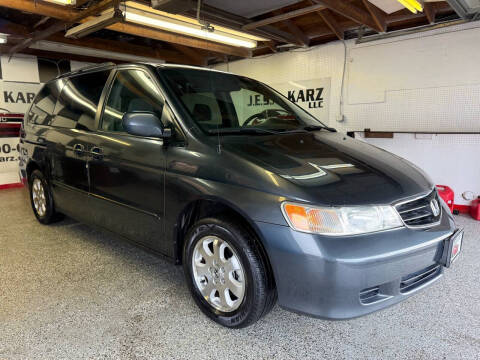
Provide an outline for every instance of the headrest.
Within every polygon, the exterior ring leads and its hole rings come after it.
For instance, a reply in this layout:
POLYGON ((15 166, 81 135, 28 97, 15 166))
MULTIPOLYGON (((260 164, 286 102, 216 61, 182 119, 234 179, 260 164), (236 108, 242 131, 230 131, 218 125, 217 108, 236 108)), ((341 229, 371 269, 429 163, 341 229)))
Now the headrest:
POLYGON ((200 122, 207 122, 211 121, 212 117, 212 113, 210 108, 208 105, 204 104, 195 104, 193 111, 193 117, 195 121, 200 122))

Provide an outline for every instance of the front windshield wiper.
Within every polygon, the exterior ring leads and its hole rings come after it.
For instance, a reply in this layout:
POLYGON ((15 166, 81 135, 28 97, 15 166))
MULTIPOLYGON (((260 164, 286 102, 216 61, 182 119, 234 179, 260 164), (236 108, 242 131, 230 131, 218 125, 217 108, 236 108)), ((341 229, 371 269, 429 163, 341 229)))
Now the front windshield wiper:
POLYGON ((247 127, 245 128, 228 128, 212 129, 208 130, 209 135, 210 134, 218 134, 216 133, 223 134, 261 134, 259 135, 266 134, 278 134, 281 132, 272 130, 259 128, 251 127, 247 127))
POLYGON ((332 132, 336 132, 338 131, 334 128, 326 126, 320 125, 309 125, 302 128, 302 129, 307 131, 311 131, 326 130, 332 132))

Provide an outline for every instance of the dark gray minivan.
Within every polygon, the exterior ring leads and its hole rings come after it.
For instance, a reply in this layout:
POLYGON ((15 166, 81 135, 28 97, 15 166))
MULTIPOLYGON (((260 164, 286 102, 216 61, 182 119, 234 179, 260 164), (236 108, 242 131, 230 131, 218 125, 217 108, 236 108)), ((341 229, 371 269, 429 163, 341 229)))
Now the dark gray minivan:
POLYGON ((192 296, 203 312, 223 326, 238 328, 251 324, 269 312, 277 300, 286 309, 325 319, 345 319, 363 315, 395 304, 438 280, 460 251, 463 232, 457 229, 449 210, 426 175, 412 164, 390 153, 344 135, 325 125, 269 87, 249 78, 207 69, 172 65, 131 64, 125 65, 104 64, 63 75, 45 84, 26 115, 21 134, 21 173, 28 183, 33 212, 43 225, 57 220, 64 214, 92 225, 112 231, 183 266, 192 296))

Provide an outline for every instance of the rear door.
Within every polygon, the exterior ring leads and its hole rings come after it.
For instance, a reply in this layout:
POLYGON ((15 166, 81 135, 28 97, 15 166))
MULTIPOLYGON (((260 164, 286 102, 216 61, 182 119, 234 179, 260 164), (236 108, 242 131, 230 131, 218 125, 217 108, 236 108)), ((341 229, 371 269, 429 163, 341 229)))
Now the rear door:
POLYGON ((89 177, 88 171, 90 150, 92 146, 92 133, 96 128, 97 112, 101 96, 110 74, 110 70, 95 72, 77 75, 65 80, 56 103, 48 137, 49 149, 51 156, 51 171, 55 204, 62 210, 78 218, 91 222, 91 216, 88 205, 89 177))
POLYGON ((125 112, 144 111, 154 112, 161 120, 164 107, 164 100, 152 75, 142 68, 131 67, 117 70, 104 105, 104 109, 91 151, 90 175, 94 217, 98 225, 116 232, 157 251, 166 253, 167 249, 163 242, 164 190, 164 174, 166 158, 165 149, 162 139, 133 136, 126 133, 123 128, 122 117, 125 112))

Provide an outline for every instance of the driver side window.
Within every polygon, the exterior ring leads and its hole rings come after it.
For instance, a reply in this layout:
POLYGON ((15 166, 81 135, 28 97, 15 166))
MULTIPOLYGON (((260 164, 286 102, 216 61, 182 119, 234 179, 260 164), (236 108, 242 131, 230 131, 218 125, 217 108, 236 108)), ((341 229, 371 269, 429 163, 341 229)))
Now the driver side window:
POLYGON ((156 114, 160 120, 162 117, 162 111, 164 104, 164 100, 150 76, 144 71, 136 69, 131 69, 127 70, 120 70, 116 75, 105 105, 102 118, 101 129, 106 131, 123 132, 122 116, 127 112, 151 112, 156 114))

